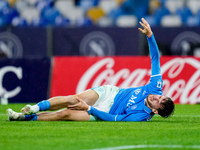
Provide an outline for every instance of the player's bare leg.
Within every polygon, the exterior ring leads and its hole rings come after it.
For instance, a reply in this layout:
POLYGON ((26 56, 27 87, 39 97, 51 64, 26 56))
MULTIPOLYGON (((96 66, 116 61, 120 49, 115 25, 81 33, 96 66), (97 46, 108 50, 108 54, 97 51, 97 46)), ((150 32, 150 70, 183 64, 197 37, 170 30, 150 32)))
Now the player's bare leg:
POLYGON ((59 96, 48 99, 50 100, 40 102, 36 105, 32 106, 31 105, 27 105, 21 110, 23 114, 32 114, 36 113, 40 111, 47 110, 58 110, 62 108, 67 108, 68 105, 72 105, 77 103, 77 101, 76 97, 78 97, 84 100, 87 104, 92 106, 96 102, 98 98, 98 94, 94 91, 90 89, 88 90, 76 95, 63 96, 59 96), (44 107, 45 108, 40 109, 39 106, 44 107), (40 105, 42 102, 42 106, 40 105))
POLYGON ((12 110, 13 109, 9 109, 7 110, 8 120, 13 121, 88 121, 90 120, 90 116, 86 111, 82 111, 66 109, 61 110, 54 112, 43 112, 35 114, 27 115, 21 114, 23 113, 18 113, 12 110))
POLYGON ((54 112, 46 112, 38 113, 37 116, 37 121, 69 121, 67 120, 76 121, 89 121, 90 119, 90 115, 85 111, 79 111, 75 110, 63 109, 65 110, 61 110, 54 112))
POLYGON ((49 110, 57 110, 63 108, 67 108, 68 105, 72 105, 77 103, 77 101, 76 97, 80 97, 79 98, 84 100, 88 105, 92 106, 96 102, 98 98, 98 94, 94 91, 90 89, 88 90, 76 95, 64 96, 54 97, 49 99, 48 101, 49 101, 51 105, 49 110))

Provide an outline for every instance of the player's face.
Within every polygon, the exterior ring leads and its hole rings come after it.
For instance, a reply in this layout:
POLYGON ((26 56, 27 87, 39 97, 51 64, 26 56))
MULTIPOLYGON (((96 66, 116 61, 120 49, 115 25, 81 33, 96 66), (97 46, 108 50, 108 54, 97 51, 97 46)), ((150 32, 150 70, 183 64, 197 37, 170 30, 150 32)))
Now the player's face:
POLYGON ((166 96, 158 95, 149 94, 147 97, 146 101, 151 108, 158 110, 160 108, 162 108, 162 104, 163 100, 167 97, 166 96))

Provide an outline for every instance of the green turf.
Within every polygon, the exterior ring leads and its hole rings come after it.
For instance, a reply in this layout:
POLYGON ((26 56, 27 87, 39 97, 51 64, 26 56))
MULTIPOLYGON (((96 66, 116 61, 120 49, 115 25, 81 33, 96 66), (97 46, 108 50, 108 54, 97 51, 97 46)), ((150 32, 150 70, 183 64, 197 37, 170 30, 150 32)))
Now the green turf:
MULTIPOLYGON (((14 122, 6 121, 7 117, 5 114, 6 109, 10 107, 17 112, 25 104, 10 104, 5 106, 0 105, 0 150, 54 150, 52 149, 61 150, 66 150, 93 149, 111 147, 138 145, 168 145, 157 148, 149 148, 152 149, 163 149, 161 150, 170 149, 176 149, 171 147, 175 145, 184 146, 180 149, 192 149, 192 146, 198 146, 196 149, 200 148, 200 105, 176 105, 176 110, 173 117, 166 119, 156 116, 149 122, 76 122, 69 121, 49 122, 14 122)), ((142 150, 147 148, 138 148, 142 150)))

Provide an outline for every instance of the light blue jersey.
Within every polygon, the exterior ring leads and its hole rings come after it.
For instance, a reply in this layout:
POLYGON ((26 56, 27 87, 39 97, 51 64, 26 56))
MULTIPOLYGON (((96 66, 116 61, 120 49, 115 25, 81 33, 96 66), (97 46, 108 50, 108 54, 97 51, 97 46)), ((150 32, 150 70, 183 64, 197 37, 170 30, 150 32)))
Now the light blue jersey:
POLYGON ((151 60, 151 74, 150 82, 147 84, 143 86, 134 88, 121 88, 118 93, 114 99, 114 102, 109 112, 109 113, 104 112, 98 110, 91 106, 91 110, 87 112, 97 117, 98 119, 108 121, 149 121, 154 115, 154 114, 151 109, 148 108, 145 104, 145 100, 146 98, 149 94, 162 95, 162 91, 163 83, 161 74, 159 56, 159 51, 153 34, 150 38, 147 37, 150 52, 151 60))

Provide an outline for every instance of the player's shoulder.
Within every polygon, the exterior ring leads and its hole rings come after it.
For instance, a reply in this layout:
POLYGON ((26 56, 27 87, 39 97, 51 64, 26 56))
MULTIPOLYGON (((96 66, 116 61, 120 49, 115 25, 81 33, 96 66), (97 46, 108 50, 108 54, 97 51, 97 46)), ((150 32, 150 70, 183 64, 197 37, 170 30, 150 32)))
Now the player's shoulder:
POLYGON ((148 85, 147 83, 147 88, 148 88, 150 93, 152 94, 152 93, 161 95, 162 93, 163 83, 162 76, 160 75, 156 75, 158 76, 152 76, 150 79, 150 81, 148 85))

